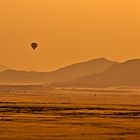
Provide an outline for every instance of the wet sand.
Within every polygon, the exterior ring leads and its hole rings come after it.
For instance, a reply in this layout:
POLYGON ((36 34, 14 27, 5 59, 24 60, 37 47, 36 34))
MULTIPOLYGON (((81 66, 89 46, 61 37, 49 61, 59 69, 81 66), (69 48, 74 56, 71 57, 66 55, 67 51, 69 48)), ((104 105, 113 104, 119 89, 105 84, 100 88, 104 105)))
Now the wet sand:
POLYGON ((125 140, 140 140, 140 94, 139 89, 91 89, 77 89, 54 89, 48 88, 44 86, 0 86, 0 140, 92 140, 112 140, 116 139, 125 140))

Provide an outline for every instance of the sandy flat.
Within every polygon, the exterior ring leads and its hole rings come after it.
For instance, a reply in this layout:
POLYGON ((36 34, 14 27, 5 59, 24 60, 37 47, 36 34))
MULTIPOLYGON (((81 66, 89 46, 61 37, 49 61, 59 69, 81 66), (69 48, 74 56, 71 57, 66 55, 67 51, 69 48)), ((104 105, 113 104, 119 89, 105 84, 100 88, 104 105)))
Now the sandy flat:
POLYGON ((140 140, 140 94, 139 89, 94 89, 90 90, 84 89, 53 89, 42 86, 0 86, 0 140, 54 140, 92 140, 111 140, 115 139, 130 140, 140 140))

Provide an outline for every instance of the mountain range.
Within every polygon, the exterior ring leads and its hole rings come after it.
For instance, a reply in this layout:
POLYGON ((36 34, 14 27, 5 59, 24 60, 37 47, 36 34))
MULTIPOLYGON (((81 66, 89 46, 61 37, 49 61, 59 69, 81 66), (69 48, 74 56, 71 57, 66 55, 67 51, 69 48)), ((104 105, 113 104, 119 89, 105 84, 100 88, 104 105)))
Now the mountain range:
POLYGON ((47 72, 33 72, 23 71, 11 70, 7 70, 0 72, 0 84, 49 84, 57 82, 63 82, 71 80, 88 75, 96 73, 101 73, 112 66, 118 64, 117 62, 111 61, 104 58, 97 58, 99 59, 94 59, 89 61, 73 64, 72 65, 61 68, 55 71, 47 72))
POLYGON ((56 83, 52 84, 52 86, 69 87, 105 87, 122 86, 140 86, 140 59, 132 59, 134 60, 129 60, 125 62, 121 63, 120 63, 113 65, 109 68, 103 72, 102 73, 94 74, 89 75, 77 78, 76 79, 65 82, 60 83, 56 83))
POLYGON ((113 61, 111 61, 105 58, 97 58, 99 59, 95 59, 88 61, 74 64, 55 70, 57 71, 45 72, 34 72, 11 70, 8 69, 8 67, 2 66, 0 66, 0 84, 43 84, 55 87, 102 87, 123 86, 140 86, 140 59, 134 59, 121 63, 113 61))

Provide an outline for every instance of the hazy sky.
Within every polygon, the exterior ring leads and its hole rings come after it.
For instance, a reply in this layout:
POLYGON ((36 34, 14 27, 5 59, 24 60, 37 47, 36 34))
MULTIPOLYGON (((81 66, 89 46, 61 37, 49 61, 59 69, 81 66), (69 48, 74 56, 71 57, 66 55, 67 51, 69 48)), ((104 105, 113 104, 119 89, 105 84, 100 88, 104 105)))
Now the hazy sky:
POLYGON ((13 68, 25 70, 45 71, 54 70, 57 68, 77 62, 83 61, 99 57, 106 57, 114 60, 123 61, 127 59, 136 58, 140 58, 140 0, 0 0, 0 64, 3 64, 13 68), (33 51, 30 46, 31 42, 35 42, 34 41, 38 42, 39 46, 37 50, 33 51))

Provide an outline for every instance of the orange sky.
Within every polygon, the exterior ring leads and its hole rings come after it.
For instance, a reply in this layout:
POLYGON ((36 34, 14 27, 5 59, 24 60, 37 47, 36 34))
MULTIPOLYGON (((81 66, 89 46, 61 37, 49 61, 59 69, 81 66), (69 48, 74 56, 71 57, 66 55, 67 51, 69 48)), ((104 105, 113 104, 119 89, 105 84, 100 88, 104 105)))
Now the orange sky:
POLYGON ((74 63, 91 59, 99 57, 105 57, 114 60, 123 61, 129 59, 136 58, 140 57, 140 0, 0 0, 0 43, 1 41, 0 50, 0 64, 3 64, 13 68, 24 70, 45 71, 54 70, 60 67, 74 63), (30 47, 30 43, 36 41, 37 41, 39 45, 38 49, 34 52, 30 47))

